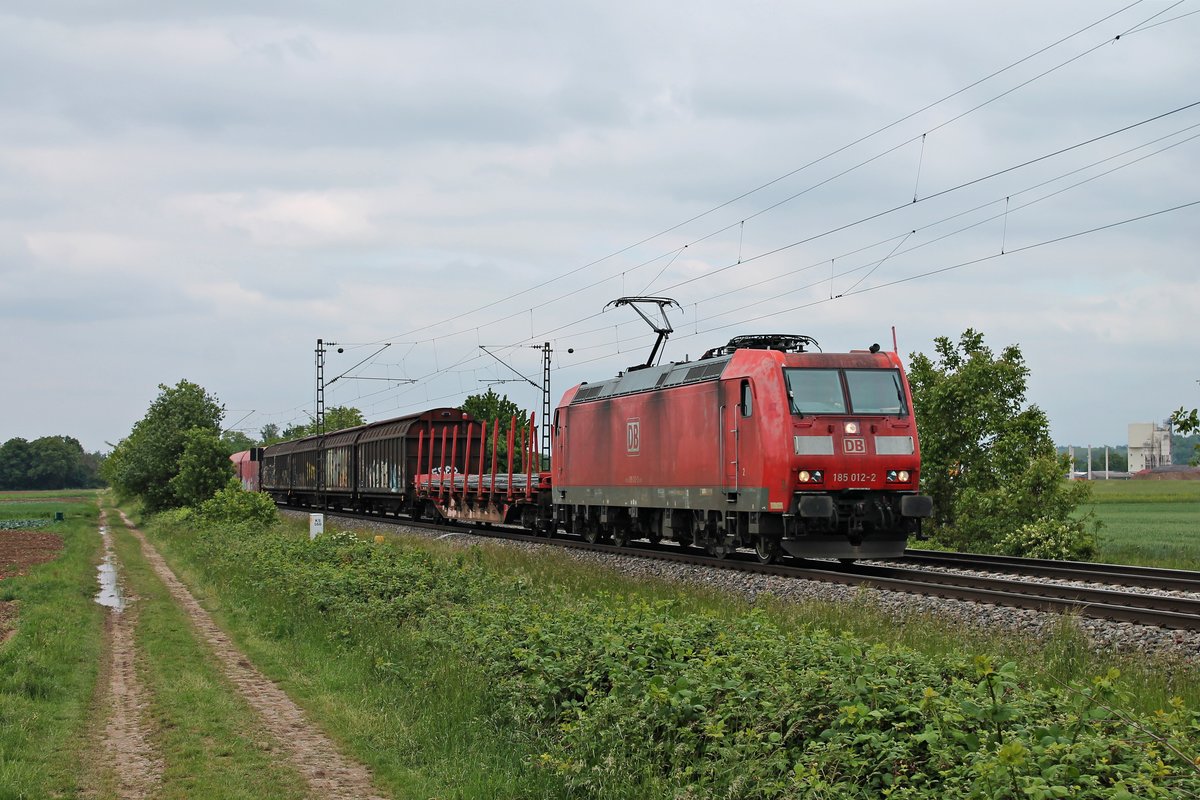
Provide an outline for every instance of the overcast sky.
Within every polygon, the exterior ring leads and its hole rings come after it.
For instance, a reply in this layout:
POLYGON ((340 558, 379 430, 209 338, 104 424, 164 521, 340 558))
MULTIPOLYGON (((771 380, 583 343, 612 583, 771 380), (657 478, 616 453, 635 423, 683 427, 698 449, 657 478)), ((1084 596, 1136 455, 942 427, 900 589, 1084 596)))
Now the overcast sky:
POLYGON ((1125 444, 1128 422, 1163 420, 1175 407, 1200 405, 1197 314, 1200 304, 1200 204, 1200 155, 1200 82, 1200 0, 946 3, 624 2, 61 2, 6 2, 0 12, 0 333, 4 394, 0 439, 66 434, 99 451, 126 435, 164 384, 197 381, 226 405, 226 424, 255 434, 264 425, 303 422, 313 413, 315 340, 340 342, 327 359, 327 405, 356 405, 371 421, 460 401, 491 386, 533 410, 541 395, 504 364, 541 383, 540 343, 553 344, 553 400, 577 381, 602 379, 645 358, 654 336, 629 308, 603 310, 616 297, 651 293, 679 301, 664 359, 681 361, 743 333, 804 332, 832 351, 891 343, 894 326, 901 353, 931 352, 934 338, 978 328, 995 350, 1018 343, 1031 369, 1028 399, 1046 409, 1059 444, 1125 444))

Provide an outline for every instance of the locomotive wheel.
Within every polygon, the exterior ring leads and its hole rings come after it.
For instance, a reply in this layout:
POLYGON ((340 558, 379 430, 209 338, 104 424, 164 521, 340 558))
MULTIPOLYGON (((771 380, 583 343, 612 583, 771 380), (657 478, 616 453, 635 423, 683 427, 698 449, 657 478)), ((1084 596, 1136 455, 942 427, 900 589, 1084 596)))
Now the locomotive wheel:
POLYGON ((763 536, 758 536, 755 542, 755 550, 758 561, 763 564, 770 564, 778 560, 781 548, 779 540, 774 538, 763 536))
POLYGON ((582 537, 584 541, 590 544, 596 544, 600 539, 600 533, 598 524, 592 521, 588 521, 583 527, 582 533, 582 537))
POLYGON ((718 559, 723 559, 730 554, 731 549, 722 543, 718 544, 715 540, 710 540, 707 544, 705 549, 709 556, 718 559))

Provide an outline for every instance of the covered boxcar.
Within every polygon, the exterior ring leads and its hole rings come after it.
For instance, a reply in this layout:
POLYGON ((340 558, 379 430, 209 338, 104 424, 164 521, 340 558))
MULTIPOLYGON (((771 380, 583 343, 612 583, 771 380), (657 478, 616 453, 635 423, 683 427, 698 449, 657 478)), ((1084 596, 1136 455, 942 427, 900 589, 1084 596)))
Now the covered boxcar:
POLYGON ((440 408, 342 430, 266 446, 261 452, 261 488, 278 502, 293 505, 419 516, 436 508, 456 507, 462 502, 463 487, 434 485, 442 505, 431 501, 428 475, 461 475, 469 471, 468 459, 483 452, 483 427, 460 409, 440 408), (424 484, 419 479, 419 473, 424 473, 424 484))

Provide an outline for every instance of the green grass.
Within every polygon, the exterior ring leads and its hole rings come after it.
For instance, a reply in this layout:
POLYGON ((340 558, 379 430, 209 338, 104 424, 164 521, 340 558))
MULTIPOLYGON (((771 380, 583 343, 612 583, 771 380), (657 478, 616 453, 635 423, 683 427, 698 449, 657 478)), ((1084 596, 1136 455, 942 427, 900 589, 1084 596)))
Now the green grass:
MULTIPOLYGON (((200 592, 255 663, 283 684, 325 729, 376 772, 378 783, 400 796, 474 797, 665 796, 682 787, 664 774, 647 738, 622 739, 621 729, 651 732, 638 714, 675 714, 648 697, 655 686, 623 695, 635 706, 614 707, 603 673, 634 683, 666 675, 661 692, 706 693, 703 715, 719 705, 740 720, 729 694, 744 691, 749 705, 781 675, 797 676, 788 657, 759 664, 749 652, 765 642, 796 642, 792 656, 802 661, 808 648, 827 648, 844 662, 811 673, 792 700, 830 689, 829 722, 810 716, 789 723, 823 728, 885 693, 917 715, 910 693, 928 685, 952 715, 991 713, 960 694, 973 680, 957 664, 1015 662, 1002 672, 1015 688, 1011 707, 977 694, 1005 714, 1021 714, 1026 698, 1075 686, 1055 707, 1084 703, 1094 678, 1117 666, 1122 673, 1105 703, 1125 714, 1148 715, 1179 694, 1192 708, 1200 704, 1195 668, 1181 664, 1092 653, 1075 619, 1065 618, 1049 642, 1035 643, 1010 633, 975 630, 917 616, 899 624, 864 593, 848 604, 755 604, 717 592, 631 579, 573 561, 563 554, 485 547, 467 552, 423 539, 391 541, 375 547, 289 544, 306 538, 299 523, 268 534, 215 533, 194 535, 195 519, 151 525, 166 555, 200 592), (733 682, 678 684, 677 675, 703 676, 710 657, 715 670, 733 665, 733 682), (596 736, 563 745, 576 721, 596 736), (641 652, 651 660, 629 674, 618 667, 641 652), (738 672, 741 649, 726 653, 722 641, 746 644, 745 670, 738 672), (435 554, 431 565, 408 555, 414 548, 435 554), (772 634, 743 639, 761 620, 772 634), (534 704, 512 706, 513 690, 534 704), (863 664, 863 686, 853 688, 858 665, 863 664), (549 700, 538 700, 544 680, 549 682, 549 700)), ((729 727, 729 747, 777 752, 763 740, 774 724, 756 719, 746 727, 729 727)), ((868 738, 913 747, 902 731, 886 728, 868 738)), ((682 742, 704 741, 698 724, 680 734, 682 742)), ((1068 711, 1065 723, 1078 732, 1084 725, 1068 711)), ((948 734, 967 723, 946 722, 948 734)))
POLYGON ((1098 551, 1096 557, 1097 561, 1200 570, 1200 481, 1094 481, 1092 509, 1103 524, 1097 539, 1098 551))
MULTIPOLYGON (((294 611, 288 603, 259 594, 240 592, 204 571, 194 552, 176 537, 158 535, 152 522, 146 529, 174 569, 259 669, 273 679, 349 754, 371 768, 376 785, 400 797, 491 798, 562 797, 561 784, 551 776, 530 771, 529 764, 536 753, 512 735, 515 731, 495 726, 496 701, 477 663, 423 647, 403 628, 388 627, 354 633, 355 640, 370 640, 368 648, 351 646, 349 632, 331 628, 326 615, 294 611)), ((294 536, 306 536, 303 523, 290 526, 294 536)))
POLYGON ((255 714, 215 662, 215 658, 143 556, 140 546, 113 511, 108 518, 126 584, 137 599, 124 613, 136 614, 135 637, 139 660, 139 674, 148 698, 153 742, 164 763, 163 783, 156 798, 301 798, 307 795, 302 777, 288 766, 255 714))
MULTIPOLYGON (((75 797, 83 787, 79 777, 85 772, 79 742, 87 740, 93 695, 102 648, 103 609, 92 601, 97 589, 95 566, 102 543, 97 531, 97 507, 91 502, 78 502, 67 505, 50 504, 53 510, 65 509, 66 520, 47 529, 63 537, 65 548, 56 560, 33 567, 26 575, 7 579, 0 583, 0 600, 19 603, 16 635, 0 647, 0 798, 75 797)), ((43 504, 3 504, 0 509, 6 516, 22 518, 43 504), (8 515, 14 505, 20 508, 18 514, 8 515)), ((92 495, 70 495, 92 501, 92 495)))

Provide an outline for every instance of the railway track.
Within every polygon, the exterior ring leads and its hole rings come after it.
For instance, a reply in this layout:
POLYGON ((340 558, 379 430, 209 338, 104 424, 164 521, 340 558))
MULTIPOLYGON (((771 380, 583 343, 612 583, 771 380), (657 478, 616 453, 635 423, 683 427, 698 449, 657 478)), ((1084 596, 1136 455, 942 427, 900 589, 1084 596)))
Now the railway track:
POLYGON ((898 559, 895 563, 925 566, 937 566, 956 569, 1017 573, 1032 576, 1092 582, 1121 586, 1146 588, 1160 590, 1176 590, 1200 593, 1200 572, 1164 568, 1072 561, 1063 561, 1004 556, 995 556, 965 553, 952 553, 909 549, 902 559, 898 559))
POLYGON ((331 516, 379 522, 429 530, 545 544, 600 553, 631 556, 722 569, 848 585, 1054 613, 1074 613, 1084 617, 1181 630, 1200 631, 1200 574, 1183 571, 1074 562, 1063 562, 916 551, 894 562, 850 564, 827 561, 795 560, 769 565, 759 563, 751 553, 736 553, 720 560, 677 545, 644 545, 634 548, 584 542, 579 536, 563 535, 548 538, 501 527, 435 524, 390 517, 331 512, 331 516), (929 570, 928 566, 981 571, 1011 573, 1013 577, 986 576, 929 570), (1197 597, 1164 596, 1137 591, 1128 587, 1197 592, 1197 597), (1076 583, 1049 583, 1045 580, 1101 583, 1105 589, 1076 583))

